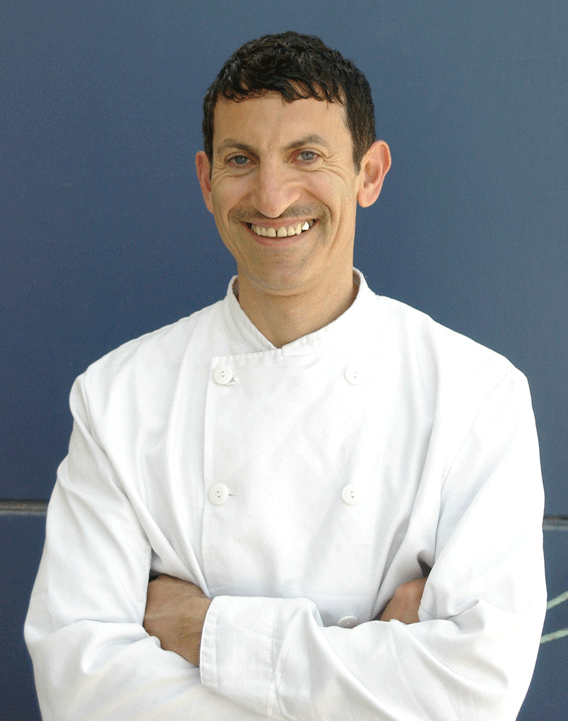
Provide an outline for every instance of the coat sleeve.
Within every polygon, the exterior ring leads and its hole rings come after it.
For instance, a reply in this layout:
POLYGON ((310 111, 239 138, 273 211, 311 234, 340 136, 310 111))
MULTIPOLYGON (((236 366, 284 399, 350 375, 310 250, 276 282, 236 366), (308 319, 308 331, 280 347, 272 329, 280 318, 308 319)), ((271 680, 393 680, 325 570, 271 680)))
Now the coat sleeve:
POLYGON ((203 687, 198 670, 177 654, 162 650, 157 639, 149 636, 142 627, 152 550, 131 503, 117 481, 115 470, 93 435, 80 378, 72 390, 71 401, 74 423, 68 456, 60 466, 57 480, 48 509, 45 546, 25 625, 25 637, 32 658, 39 702, 44 721, 234 721, 238 719, 253 721, 259 718, 254 711, 235 706, 234 702, 203 687))
POLYGON ((214 598, 206 619, 201 648, 201 677, 205 687, 236 704, 270 718, 303 721, 342 719, 397 721, 449 720, 514 721, 524 698, 534 669, 546 606, 542 538, 543 493, 537 439, 529 393, 525 378, 513 368, 487 397, 447 466, 440 487, 440 515, 436 536, 435 561, 426 585, 419 614, 420 623, 405 625, 397 621, 370 621, 352 629, 324 627, 315 605, 306 599, 214 598))

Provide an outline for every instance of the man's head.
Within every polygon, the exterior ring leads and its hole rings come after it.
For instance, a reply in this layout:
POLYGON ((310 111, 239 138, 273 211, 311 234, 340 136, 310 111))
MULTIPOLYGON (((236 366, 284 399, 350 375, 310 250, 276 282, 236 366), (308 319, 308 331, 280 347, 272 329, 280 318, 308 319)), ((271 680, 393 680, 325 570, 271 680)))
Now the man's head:
POLYGON ((348 295, 353 291, 352 265, 357 206, 369 207, 378 196, 391 162, 388 146, 382 141, 374 141, 373 109, 368 84, 360 72, 316 38, 288 33, 245 44, 227 63, 205 98, 205 151, 197 152, 196 169, 206 206, 214 216, 222 240, 237 262, 241 305, 252 295, 306 297, 317 295, 322 305, 331 304, 333 294, 348 295))
POLYGON ((337 51, 329 49, 318 37, 290 32, 264 36, 259 39, 247 42, 230 57, 205 95, 203 124, 204 148, 211 163, 212 157, 215 106, 220 99, 237 101, 260 96, 268 91, 277 92, 288 102, 304 98, 312 98, 340 104, 345 107, 345 120, 353 141, 353 158, 356 171, 359 171, 362 158, 375 140, 374 109, 369 85, 363 73, 337 51))

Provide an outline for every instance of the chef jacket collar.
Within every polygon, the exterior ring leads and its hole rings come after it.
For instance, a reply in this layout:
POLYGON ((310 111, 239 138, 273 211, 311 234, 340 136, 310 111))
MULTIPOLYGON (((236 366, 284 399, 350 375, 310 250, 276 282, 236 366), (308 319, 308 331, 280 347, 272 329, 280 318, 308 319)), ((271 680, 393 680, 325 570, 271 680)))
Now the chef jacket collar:
POLYGON ((246 348, 246 352, 279 351, 285 356, 292 356, 323 352, 340 345, 352 345, 366 337, 369 326, 369 313, 374 302, 375 294, 369 289, 364 277, 360 271, 354 269, 354 279, 359 288, 356 298, 349 308, 338 318, 319 330, 302 337, 277 349, 256 327, 242 309, 235 294, 235 284, 238 278, 234 276, 229 283, 227 294, 222 304, 223 319, 227 330, 232 338, 246 348))

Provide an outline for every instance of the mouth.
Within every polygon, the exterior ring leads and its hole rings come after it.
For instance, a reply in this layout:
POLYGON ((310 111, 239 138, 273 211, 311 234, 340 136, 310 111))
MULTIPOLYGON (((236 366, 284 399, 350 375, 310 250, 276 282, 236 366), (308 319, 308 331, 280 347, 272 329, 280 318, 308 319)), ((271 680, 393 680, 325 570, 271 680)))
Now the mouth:
POLYGON ((255 224, 253 223, 244 223, 256 236, 262 237, 283 239, 301 235, 312 228, 316 222, 315 218, 310 220, 302 221, 285 226, 274 227, 255 224))

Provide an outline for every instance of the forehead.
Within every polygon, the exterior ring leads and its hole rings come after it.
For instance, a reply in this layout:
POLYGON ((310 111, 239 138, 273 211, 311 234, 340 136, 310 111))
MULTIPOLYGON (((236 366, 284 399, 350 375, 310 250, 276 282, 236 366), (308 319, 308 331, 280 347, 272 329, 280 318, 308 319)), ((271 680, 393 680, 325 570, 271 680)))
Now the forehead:
POLYGON ((215 106, 213 143, 214 151, 234 141, 262 149, 285 146, 301 138, 317 135, 329 145, 338 148, 346 143, 351 146, 351 137, 346 125, 344 107, 336 103, 331 103, 310 98, 286 102, 279 93, 269 92, 260 97, 247 99, 240 102, 220 99, 215 106))

